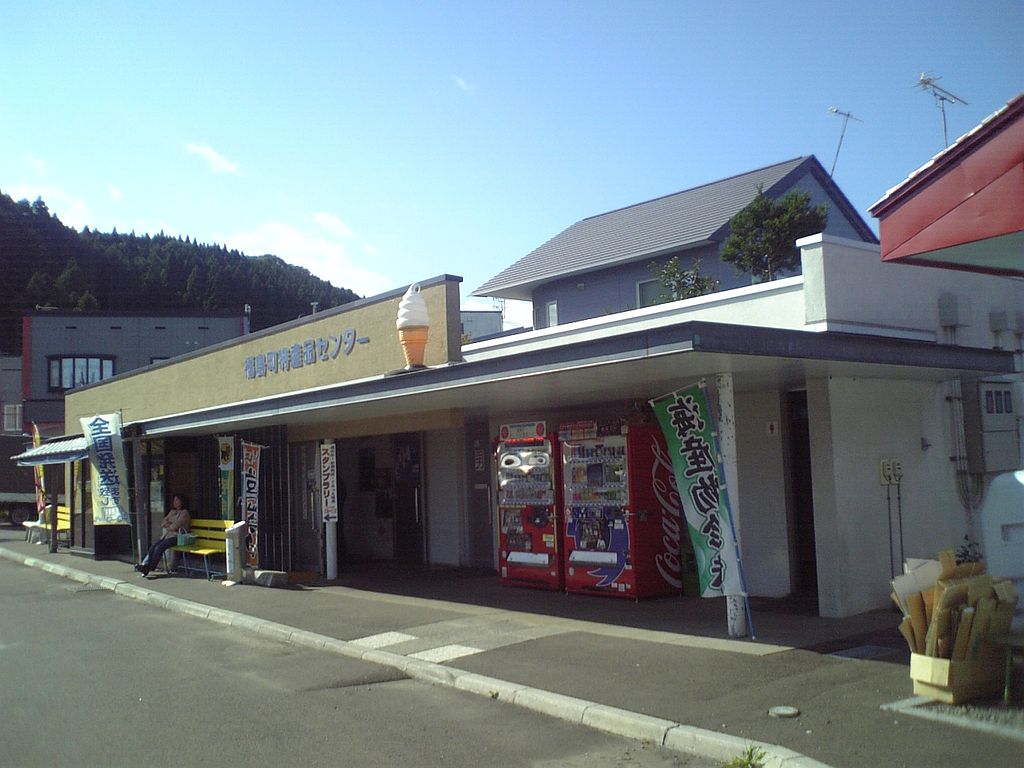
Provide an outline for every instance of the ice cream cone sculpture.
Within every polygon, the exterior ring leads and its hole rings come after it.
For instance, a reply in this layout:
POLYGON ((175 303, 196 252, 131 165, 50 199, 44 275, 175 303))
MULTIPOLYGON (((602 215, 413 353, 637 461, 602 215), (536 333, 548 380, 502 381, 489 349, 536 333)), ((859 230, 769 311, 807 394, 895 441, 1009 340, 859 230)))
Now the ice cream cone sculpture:
POLYGON ((429 329, 429 319, 424 299, 419 284, 412 284, 404 295, 399 305, 396 325, 406 362, 406 369, 410 370, 415 368, 424 367, 424 355, 429 329))

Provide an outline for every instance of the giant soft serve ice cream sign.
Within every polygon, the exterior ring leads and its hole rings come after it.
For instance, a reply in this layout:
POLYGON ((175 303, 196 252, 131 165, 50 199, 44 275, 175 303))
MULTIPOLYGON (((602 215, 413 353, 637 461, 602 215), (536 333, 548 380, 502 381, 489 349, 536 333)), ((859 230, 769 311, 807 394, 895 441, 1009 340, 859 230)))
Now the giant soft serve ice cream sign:
POLYGON ((396 325, 406 364, 406 370, 424 367, 425 351, 429 333, 429 318, 425 300, 421 292, 421 284, 415 283, 409 287, 399 304, 396 325))

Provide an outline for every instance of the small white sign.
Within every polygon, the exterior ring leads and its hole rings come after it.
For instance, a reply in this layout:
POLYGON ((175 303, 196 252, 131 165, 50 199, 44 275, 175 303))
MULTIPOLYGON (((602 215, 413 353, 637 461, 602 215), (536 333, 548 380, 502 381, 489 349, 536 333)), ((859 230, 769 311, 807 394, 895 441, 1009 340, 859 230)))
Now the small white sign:
POLYGON ((322 518, 324 522, 337 522, 339 513, 338 506, 336 452, 336 446, 333 442, 321 444, 321 482, 322 504, 322 518))

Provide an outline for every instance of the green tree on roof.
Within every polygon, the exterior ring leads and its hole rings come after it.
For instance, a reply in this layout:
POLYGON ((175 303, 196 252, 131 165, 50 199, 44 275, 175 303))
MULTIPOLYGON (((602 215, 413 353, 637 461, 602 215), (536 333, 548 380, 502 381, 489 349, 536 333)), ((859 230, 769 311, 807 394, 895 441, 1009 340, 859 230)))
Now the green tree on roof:
POLYGON ((794 191, 777 200, 767 197, 759 184, 754 200, 731 219, 729 235, 723 243, 721 258, 724 262, 732 263, 740 272, 750 273, 755 281, 770 281, 781 273, 794 270, 799 264, 800 258, 795 242, 799 238, 823 231, 827 222, 827 206, 822 204, 812 208, 809 193, 794 191))

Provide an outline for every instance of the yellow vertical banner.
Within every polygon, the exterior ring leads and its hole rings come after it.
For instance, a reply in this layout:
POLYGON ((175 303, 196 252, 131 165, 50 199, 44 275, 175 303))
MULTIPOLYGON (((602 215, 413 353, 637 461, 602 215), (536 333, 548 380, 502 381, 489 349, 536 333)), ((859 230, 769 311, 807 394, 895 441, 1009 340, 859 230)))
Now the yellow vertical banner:
POLYGON ((218 442, 219 469, 218 473, 220 518, 224 520, 234 520, 234 469, 235 463, 234 458, 234 438, 230 436, 221 436, 217 438, 218 442))
MULTIPOLYGON (((46 502, 44 475, 44 465, 40 464, 33 467, 33 473, 35 489, 37 514, 41 520, 42 518, 46 502)), ((32 428, 33 448, 38 448, 41 444, 41 436, 37 426, 33 421, 32 428)))

